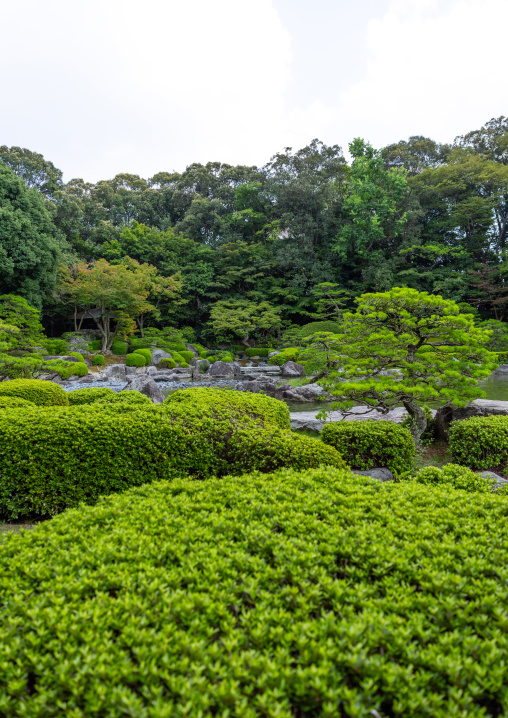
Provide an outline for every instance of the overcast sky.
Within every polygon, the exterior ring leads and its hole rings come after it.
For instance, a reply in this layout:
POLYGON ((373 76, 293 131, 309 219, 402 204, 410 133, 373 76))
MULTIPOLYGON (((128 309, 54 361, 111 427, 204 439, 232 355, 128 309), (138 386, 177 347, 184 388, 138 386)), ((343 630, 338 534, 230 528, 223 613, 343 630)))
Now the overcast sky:
POLYGON ((505 33, 508 25, 508 0, 143 0, 26 0, 1 4, 0 85, 0 144, 15 145, 38 151, 64 171, 64 180, 79 176, 90 181, 109 178, 122 171, 149 177, 159 171, 181 171, 192 162, 220 161, 235 164, 264 164, 274 153, 288 146, 298 149, 317 137, 327 143, 344 147, 357 135, 379 147, 419 133, 443 142, 482 125, 491 118, 508 114, 508 89, 505 33))

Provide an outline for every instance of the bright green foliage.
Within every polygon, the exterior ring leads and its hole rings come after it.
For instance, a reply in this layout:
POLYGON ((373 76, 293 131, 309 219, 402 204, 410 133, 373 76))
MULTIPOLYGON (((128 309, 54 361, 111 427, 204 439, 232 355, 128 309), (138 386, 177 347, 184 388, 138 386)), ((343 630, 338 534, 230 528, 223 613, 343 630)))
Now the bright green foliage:
POLYGON ((180 342, 168 342, 167 346, 170 351, 180 352, 182 351, 186 351, 186 347, 184 343, 180 342))
POLYGON ((113 392, 112 395, 108 395, 102 398, 98 399, 97 404, 101 405, 105 404, 109 405, 120 404, 133 404, 138 405, 143 404, 148 405, 152 405, 153 403, 150 398, 136 390, 125 390, 118 393, 113 392))
POLYGON ((305 325, 301 328, 300 333, 302 337, 307 337, 311 336, 316 333, 325 332, 339 333, 341 325, 335 321, 328 320, 326 321, 318 321, 309 323, 305 325))
POLYGON ((432 485, 440 485, 470 492, 491 493, 495 482, 493 479, 483 477, 464 466, 449 463, 441 469, 431 466, 426 467, 418 471, 414 479, 417 483, 432 485))
POLYGON ((271 424, 282 429, 291 430, 289 410, 285 402, 263 395, 249 392, 241 392, 224 389, 197 387, 198 388, 182 389, 174 392, 165 399, 164 406, 183 405, 192 408, 200 407, 204 411, 210 408, 223 407, 234 417, 240 419, 245 416, 265 424, 271 424))
MULTIPOLYGON (((15 380, 5 381, 0 383, 0 396, 5 396, 18 397, 26 400, 38 406, 66 406, 69 404, 68 395, 62 388, 52 382, 33 379, 13 379, 15 380)), ((28 444, 31 442, 28 434, 26 440, 28 444)))
POLYGON ((188 363, 194 358, 194 353, 191 351, 184 350, 186 351, 183 351, 179 352, 184 361, 188 363))
POLYGON ((79 405, 92 404, 98 401, 114 395, 113 390, 107 387, 91 387, 74 390, 67 394, 70 406, 75 406, 79 405))
POLYGON ((78 352, 74 351, 69 351, 67 354, 67 356, 71 356, 77 358, 82 362, 84 363, 84 358, 82 354, 78 352))
POLYGON ((173 351, 171 352, 173 360, 179 364, 181 364, 184 360, 182 356, 177 352, 175 351, 173 351))
MULTIPOLYGON (((427 422, 426 429, 420 437, 421 444, 429 444, 435 441, 436 437, 436 424, 431 409, 425 405, 422 408, 427 422)), ((413 425, 414 421, 408 414, 400 424, 412 433, 414 428, 413 425)))
POLYGON ((102 343, 100 339, 98 340, 94 340, 88 343, 90 351, 98 351, 101 347, 102 343))
POLYGON ((231 352, 222 350, 211 350, 206 352, 206 355, 202 358, 206 358, 212 363, 217 362, 215 361, 232 362, 233 360, 233 356, 231 352))
POLYGON ((152 354, 150 349, 148 348, 142 348, 134 350, 134 354, 140 355, 144 357, 147 365, 150 364, 152 358, 152 354))
POLYGON ((496 361, 500 364, 504 364, 508 363, 508 351, 505 351, 501 352, 495 352, 496 356, 496 361))
POLYGON ((508 500, 504 497, 445 490, 412 482, 384 483, 327 467, 302 473, 288 470, 271 474, 193 481, 186 478, 144 486, 68 512, 27 532, 5 536, 0 547, 0 678, 2 715, 40 717, 48 715, 165 718, 187 716, 354 718, 486 718, 508 714, 508 692, 504 657, 508 652, 505 607, 508 603, 508 568, 506 560, 508 500))
POLYGON ((187 362, 183 361, 184 362, 180 362, 180 368, 189 368, 190 365, 187 362))
POLYGON ((105 359, 103 355, 98 354, 93 357, 92 362, 94 366, 101 366, 105 364, 105 359))
MULTIPOLYGON (((45 346, 48 341, 44 335, 43 328, 40 322, 40 315, 39 311, 29 304, 23 297, 8 294, 0 296, 0 322, 10 326, 16 327, 17 331, 10 334, 9 344, 8 349, 30 350, 36 346, 45 346)), ((1 259, 1 238, 0 240, 0 257, 1 259)), ((0 217, 2 217, 1 207, 0 209, 0 217)), ((0 259, 0 266, 4 268, 0 259)))
POLYGON ((271 357, 268 361, 268 365, 276 365, 281 366, 288 361, 298 362, 299 357, 300 355, 301 349, 297 347, 289 347, 284 349, 278 354, 271 357))
POLYGON ((82 377, 88 375, 88 366, 83 362, 68 362, 66 368, 59 372, 62 379, 67 379, 72 376, 82 377))
POLYGON ((54 339, 43 339, 43 345, 46 349, 49 355, 72 355, 68 350, 68 343, 65 339, 58 338, 54 339))
POLYGON ((411 470, 415 454, 415 449, 411 434, 406 428, 388 421, 343 421, 324 424, 321 436, 323 441, 337 449, 349 466, 362 470, 374 468, 386 467, 397 476, 411 470))
POLYGON ((53 374, 58 375, 63 379, 67 378, 77 371, 81 371, 81 376, 86 374, 83 369, 86 365, 79 362, 69 362, 58 359, 44 360, 41 354, 33 353, 22 357, 18 357, 7 354, 0 354, 0 377, 5 377, 9 379, 36 379, 42 375, 47 374, 53 374))
POLYGON ((490 337, 488 330, 477 327, 470 315, 461 314, 455 302, 410 289, 396 288, 384 293, 363 295, 357 299, 358 307, 355 313, 344 314, 341 333, 317 338, 302 358, 309 360, 308 369, 329 374, 320 383, 339 399, 338 407, 347 409, 355 403, 367 404, 385 411, 396 404, 402 404, 413 420, 414 437, 417 442, 426 428, 426 420, 421 404, 433 400, 450 401, 459 406, 484 395, 477 381, 487 377, 496 366, 495 355, 484 348, 490 337))
MULTIPOLYGON (((127 342, 122 341, 114 339, 111 349, 114 355, 123 356, 127 354, 128 346, 127 342)), ((100 349, 101 345, 100 341, 97 349, 100 349)))
POLYGON ((0 409, 7 409, 28 407, 36 405, 31 401, 15 396, 10 396, 0 395, 0 409))
POLYGON ((274 425, 270 417, 265 421, 255 420, 224 403, 169 403, 162 406, 133 403, 123 400, 110 406, 96 404, 63 408, 12 409, 0 418, 0 516, 15 518, 22 516, 55 514, 82 501, 93 503, 101 495, 120 491, 162 478, 185 476, 204 478, 257 470, 268 472, 282 467, 311 468, 324 464, 344 468, 345 464, 336 450, 315 439, 300 436, 274 425))
POLYGON ((256 347, 252 348, 248 348, 244 350, 246 355, 250 357, 256 356, 263 357, 267 357, 268 355, 272 350, 268 348, 263 348, 256 347))
POLYGON ((150 348, 152 345, 152 340, 153 339, 149 338, 134 337, 129 340, 131 350, 134 350, 142 348, 150 348))
POLYGON ((147 363, 145 356, 137 353, 133 353, 126 356, 126 365, 129 366, 141 367, 146 365, 147 363))
POLYGON ((454 461, 465 466, 478 470, 485 469, 495 469, 500 466, 503 470, 508 464, 508 416, 489 416, 487 417, 473 417, 467 420, 451 422, 450 427, 450 449, 454 461))
POLYGON ((169 369, 176 368, 176 362, 174 359, 170 358, 164 358, 159 362, 158 367, 160 369, 169 369))

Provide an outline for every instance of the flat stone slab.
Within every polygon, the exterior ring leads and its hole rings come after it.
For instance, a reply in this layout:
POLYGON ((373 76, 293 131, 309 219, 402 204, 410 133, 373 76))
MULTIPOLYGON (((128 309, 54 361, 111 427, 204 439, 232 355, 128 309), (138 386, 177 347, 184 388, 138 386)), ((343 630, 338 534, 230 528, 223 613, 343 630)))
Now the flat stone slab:
POLYGON ((321 419, 316 419, 317 411, 297 412, 290 413, 291 428, 295 430, 299 429, 303 429, 311 431, 321 432, 325 423, 341 421, 365 421, 372 420, 376 421, 383 420, 391 421, 395 423, 400 423, 406 418, 407 414, 406 410, 402 407, 398 407, 385 414, 374 410, 370 410, 366 411, 367 406, 358 406, 351 409, 352 414, 345 416, 344 412, 338 411, 331 412, 328 416, 327 422, 321 419))

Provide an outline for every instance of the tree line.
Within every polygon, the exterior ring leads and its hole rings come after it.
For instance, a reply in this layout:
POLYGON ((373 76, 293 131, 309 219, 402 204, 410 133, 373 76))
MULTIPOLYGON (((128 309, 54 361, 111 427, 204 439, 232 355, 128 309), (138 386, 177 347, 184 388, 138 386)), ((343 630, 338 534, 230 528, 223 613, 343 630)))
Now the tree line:
POLYGON ((219 340, 228 339, 228 326, 248 326, 247 336, 256 339, 320 318, 336 317, 361 294, 405 287, 437 294, 473 308, 481 319, 506 320, 508 305, 506 245, 508 236, 508 118, 499 117, 445 145, 419 135, 377 150, 360 138, 349 143, 350 163, 338 145, 327 146, 316 139, 298 152, 286 147, 263 167, 235 166, 214 162, 190 165, 183 173, 161 172, 148 179, 127 173, 93 184, 75 178, 64 184, 61 171, 37 152, 15 147, 0 146, 0 293, 17 294, 42 311, 43 322, 52 334, 76 327, 77 315, 94 306, 116 311, 122 332, 142 331, 145 326, 192 326, 201 337, 219 340))

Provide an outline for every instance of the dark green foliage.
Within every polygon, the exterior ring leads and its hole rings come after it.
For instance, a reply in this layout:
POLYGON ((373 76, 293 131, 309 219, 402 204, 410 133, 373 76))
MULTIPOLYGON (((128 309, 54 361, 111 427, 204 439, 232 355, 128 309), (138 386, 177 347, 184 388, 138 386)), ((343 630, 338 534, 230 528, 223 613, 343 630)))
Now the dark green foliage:
POLYGON ((450 449, 454 462, 476 470, 501 468, 503 470, 508 464, 508 416, 489 416, 487 417, 474 417, 466 420, 452 422, 450 426, 450 449))
MULTIPOLYGON (((436 427, 434 418, 429 407, 425 406, 422 407, 427 421, 426 429, 420 438, 421 443, 424 445, 432 443, 436 438, 436 427)), ((401 422, 401 426, 406 428, 411 432, 413 421, 409 415, 401 422)))
POLYGON ((180 352, 182 351, 186 351, 186 347, 184 343, 180 342, 168 342, 167 346, 170 351, 180 352))
POLYGON ((431 466, 426 467, 418 471, 414 479, 418 483, 430 485, 439 485, 444 488, 448 487, 475 493, 491 493, 495 482, 493 479, 487 479, 475 473, 467 467, 454 464, 447 464, 441 469, 431 466))
POLYGON ((142 487, 103 500, 96 506, 72 510, 27 532, 5 536, 0 547, 0 660, 1 710, 4 716, 91 716, 161 718, 188 716, 355 718, 378 716, 397 718, 499 718, 508 714, 508 693, 504 657, 508 651, 505 607, 508 602, 508 568, 506 560, 508 499, 494 495, 474 495, 411 483, 385 484, 328 467, 302 473, 287 470, 272 474, 193 481, 186 478, 142 487))
POLYGON ((291 426, 289 409, 285 402, 263 395, 246 392, 240 392, 224 389, 197 387, 198 388, 182 389, 171 394, 165 399, 164 406, 184 405, 191 409, 201 408, 205 413, 208 408, 221 407, 227 409, 232 415, 239 419, 246 416, 256 421, 260 421, 266 424, 272 424, 280 428, 289 430, 291 426))
POLYGON ((90 351, 97 351, 101 348, 102 344, 102 340, 94 340, 90 342, 89 343, 89 347, 90 351))
POLYGON ((268 348, 247 348, 249 349, 245 349, 245 354, 250 357, 255 356, 263 357, 267 357, 268 355, 272 350, 268 348))
POLYGON ((508 363, 508 351, 504 351, 502 352, 496 352, 497 360, 500 364, 504 364, 508 363))
POLYGON ((129 366, 141 367, 146 365, 146 360, 145 356, 137 353, 133 353, 126 356, 126 365, 129 366))
POLYGON ((397 476, 411 469, 415 453, 415 447, 411 434, 406 428, 388 421, 344 421, 340 422, 325 423, 321 434, 323 442, 335 447, 343 457, 348 465, 361 470, 365 470, 373 468, 386 467, 397 476))
POLYGON ((84 363, 84 358, 82 354, 78 352, 74 351, 69 351, 67 354, 67 356, 71 356, 79 359, 81 361, 80 362, 84 363))
POLYGON ((0 396, 5 396, 18 397, 26 400, 38 406, 66 406, 69 404, 68 395, 60 386, 49 381, 45 381, 34 379, 13 379, 15 380, 5 381, 0 383, 0 396))
POLYGON ((111 396, 115 394, 112 389, 105 387, 91 387, 89 388, 85 388, 74 390, 68 393, 68 397, 69 405, 73 406, 96 403, 98 401, 111 396))
POLYGON ((191 351, 182 351, 180 352, 179 352, 184 361, 188 363, 194 358, 194 353, 191 351))
POLYGON ((14 408, 34 406, 35 404, 31 401, 15 396, 8 396, 0 395, 0 409, 10 409, 14 408))
POLYGON ((152 339, 146 338, 135 337, 131 338, 129 343, 131 350, 134 350, 144 348, 150 348, 152 345, 152 339))
POLYGON ((108 395, 102 398, 98 399, 97 404, 105 404, 110 405, 119 404, 148 405, 152 405, 153 403, 150 398, 136 390, 126 390, 118 393, 113 392, 112 395, 108 395))
POLYGON ((160 369, 171 369, 176 367, 176 362, 174 359, 170 358, 164 358, 159 362, 158 367, 160 369))
POLYGON ((134 354, 140 355, 144 357, 147 365, 150 364, 152 358, 152 354, 150 349, 148 348, 135 349, 134 354))
POLYGON ((335 333, 340 333, 340 324, 337 322, 328 320, 326 321, 318 321, 309 323, 305 325, 301 328, 300 333, 302 337, 307 337, 311 336, 316 333, 328 332, 335 333))
POLYGON ((105 359, 103 355, 98 354, 93 357, 92 362, 94 366, 101 366, 105 364, 105 359))
POLYGON ((158 406, 120 401, 111 405, 97 404, 59 408, 12 409, 0 417, 0 515, 8 518, 54 514, 83 501, 93 503, 100 496, 159 479, 186 476, 201 478, 259 470, 266 473, 281 467, 310 468, 323 464, 344 468, 344 462, 334 449, 317 440, 299 436, 274 424, 270 415, 266 421, 256 420, 223 402, 212 405, 203 402, 190 405, 176 402, 158 406))
POLYGON ((241 354, 246 352, 246 350, 245 346, 241 345, 234 345, 230 348, 235 352, 241 354))
MULTIPOLYGON (((123 356, 127 354, 128 346, 127 342, 116 340, 114 340, 112 344, 112 353, 118 356, 123 356)), ((101 342, 97 348, 97 349, 101 349, 101 342)))

